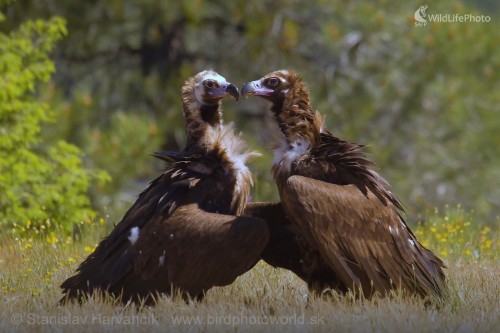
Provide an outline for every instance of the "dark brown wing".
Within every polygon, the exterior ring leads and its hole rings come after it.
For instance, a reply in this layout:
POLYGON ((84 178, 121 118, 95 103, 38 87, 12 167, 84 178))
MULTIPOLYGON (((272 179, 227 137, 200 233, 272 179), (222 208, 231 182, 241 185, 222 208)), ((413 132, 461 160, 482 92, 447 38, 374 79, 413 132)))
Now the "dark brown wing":
POLYGON ((366 195, 353 185, 336 185, 300 176, 291 176, 280 193, 284 210, 312 247, 317 248, 325 260, 347 287, 356 289, 360 286, 364 294, 368 296, 377 291, 383 295, 395 286, 424 295, 438 295, 442 293, 444 284, 443 262, 422 246, 413 235, 390 202, 384 205, 370 190, 366 195))
POLYGON ((175 287, 188 292, 191 296, 199 294, 214 286, 223 286, 229 284, 256 264, 260 258, 260 254, 268 242, 269 234, 264 221, 258 218, 234 216, 210 213, 200 209, 195 203, 179 207, 168 220, 159 222, 155 227, 146 227, 134 247, 136 255, 134 259, 134 273, 145 280, 154 279, 158 276, 168 277, 168 282, 175 287))
POLYGON ((402 205, 398 198, 390 191, 390 186, 382 177, 372 170, 373 164, 363 150, 364 146, 342 140, 336 137, 325 128, 320 136, 320 143, 312 149, 310 154, 306 154, 306 163, 298 162, 295 168, 294 174, 305 176, 334 184, 343 185, 355 185, 365 195, 370 191, 385 204, 387 200, 402 211, 403 209, 402 205))
POLYGON ((244 211, 244 215, 256 217, 265 220, 269 230, 270 237, 267 245, 261 255, 261 258, 267 263, 273 266, 290 270, 307 283, 310 290, 321 292, 328 288, 344 292, 348 290, 339 279, 317 250, 311 247, 300 233, 298 229, 286 215, 281 203, 263 202, 256 203, 248 203, 244 211))
POLYGON ((258 217, 266 221, 270 235, 269 241, 261 256, 267 263, 273 266, 288 269, 292 271, 302 278, 305 276, 300 263, 301 257, 300 249, 297 240, 297 229, 286 216, 281 203, 265 202, 249 203, 245 208, 243 215, 248 216, 258 217))
POLYGON ((232 191, 226 190, 232 187, 233 180, 229 180, 224 170, 215 164, 207 163, 197 157, 192 160, 184 157, 154 181, 139 197, 110 235, 101 241, 97 248, 79 267, 76 275, 66 280, 61 286, 66 296, 63 300, 76 297, 98 290, 107 291, 126 300, 130 298, 139 299, 158 292, 168 292, 173 288, 179 288, 191 297, 198 297, 201 292, 215 285, 224 285, 229 283, 252 267, 259 259, 269 237, 266 224, 260 219, 211 213, 232 214, 232 191))
POLYGON ((119 246, 113 244, 114 252, 105 251, 107 238, 100 245, 103 250, 99 248, 80 266, 78 274, 63 283, 62 288, 73 297, 82 292, 89 293, 96 289, 108 291, 116 296, 122 295, 123 300, 140 299, 163 292, 169 293, 173 289, 178 289, 191 298, 199 298, 203 292, 214 286, 223 286, 229 284, 256 264, 260 259, 260 255, 269 240, 268 228, 263 220, 251 217, 240 217, 210 213, 198 208, 197 204, 180 205, 165 221, 160 216, 144 225, 139 231, 137 240, 133 245, 128 239, 119 246))
POLYGON ((139 234, 145 225, 155 224, 162 218, 167 220, 171 213, 180 204, 180 200, 186 196, 192 184, 200 181, 200 176, 192 172, 180 172, 186 168, 175 164, 173 167, 154 180, 146 190, 141 193, 135 202, 112 232, 100 242, 96 249, 78 267, 77 274, 64 281, 61 286, 66 296, 60 301, 64 302, 67 298, 80 298, 85 294, 90 294, 95 290, 108 291, 118 297, 123 292, 128 296, 134 294, 144 296, 149 291, 144 289, 144 282, 133 275, 133 262, 136 255, 130 238, 133 229, 138 227, 139 234))

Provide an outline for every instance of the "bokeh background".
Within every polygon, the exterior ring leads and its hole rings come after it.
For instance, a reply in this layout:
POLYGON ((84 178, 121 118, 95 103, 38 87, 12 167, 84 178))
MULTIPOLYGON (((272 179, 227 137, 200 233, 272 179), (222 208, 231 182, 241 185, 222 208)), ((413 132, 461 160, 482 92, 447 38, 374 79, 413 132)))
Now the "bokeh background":
MULTIPOLYGON (((16 84, 24 87, 21 93, 0 93, 0 119, 3 139, 0 143, 0 222, 8 224, 47 218, 63 224, 75 223, 84 218, 104 216, 117 223, 137 195, 165 167, 150 154, 157 149, 180 150, 185 141, 180 95, 181 84, 189 77, 206 68, 212 68, 238 86, 276 69, 294 69, 303 76, 309 86, 314 107, 326 117, 327 127, 340 138, 366 145, 381 174, 387 179, 406 206, 409 221, 425 220, 427 212, 457 206, 479 217, 477 223, 496 224, 500 213, 500 44, 499 3, 493 0, 463 2, 448 0, 428 4, 427 13, 489 15, 490 23, 430 22, 426 27, 415 27, 414 12, 426 2, 403 1, 264 0, 198 1, 150 0, 66 1, 44 0, 0 1, 2 47, 0 57, 1 88, 6 91, 16 84), (32 121, 36 115, 26 114, 26 101, 41 108, 40 121, 32 121), (25 126, 18 139, 12 141, 14 126, 25 126), (21 143, 27 132, 35 135, 30 142, 21 143), (14 81, 21 76, 30 84, 14 81), (42 168, 42 160, 51 162, 42 168)), ((272 157, 267 148, 275 130, 265 101, 255 98, 236 102, 229 100, 224 103, 226 122, 234 121, 252 148, 264 154, 250 163, 256 179, 253 200, 277 200, 277 194, 270 172, 272 157)))

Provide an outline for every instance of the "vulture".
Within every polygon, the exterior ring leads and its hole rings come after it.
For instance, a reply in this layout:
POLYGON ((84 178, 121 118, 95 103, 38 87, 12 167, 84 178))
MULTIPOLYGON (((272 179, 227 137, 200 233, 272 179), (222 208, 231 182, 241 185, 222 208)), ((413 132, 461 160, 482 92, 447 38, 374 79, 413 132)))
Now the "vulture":
POLYGON ((393 290, 401 290, 406 294, 416 294, 425 298, 442 296, 445 288, 444 264, 437 256, 420 244, 402 217, 403 208, 399 200, 389 189, 389 184, 376 172, 363 150, 363 146, 341 140, 324 128, 321 115, 312 108, 307 87, 299 75, 291 71, 279 70, 244 85, 241 91, 242 96, 259 96, 271 102, 271 112, 280 129, 279 141, 274 148, 273 175, 278 188, 281 203, 255 203, 247 205, 244 215, 260 217, 267 221, 270 232, 270 240, 261 257, 269 264, 291 270, 306 282, 311 291, 320 293, 329 290, 336 290, 342 293, 351 290, 357 295, 371 297, 376 294, 386 296, 393 290))
POLYGON ((64 296, 61 300, 62 305, 71 299, 81 302, 94 292, 110 294, 125 303, 129 301, 153 305, 159 294, 179 293, 186 299, 200 300, 211 287, 228 285, 255 265, 260 259, 260 255, 268 242, 269 234, 266 222, 259 218, 241 216, 252 184, 252 176, 245 164, 246 160, 255 153, 247 151, 244 143, 230 126, 223 126, 221 100, 230 95, 238 101, 239 93, 237 87, 212 70, 205 70, 185 82, 182 88, 182 99, 187 141, 185 149, 179 152, 166 151, 156 152, 154 156, 168 163, 167 169, 146 188, 112 231, 78 267, 76 274, 62 283, 64 296))

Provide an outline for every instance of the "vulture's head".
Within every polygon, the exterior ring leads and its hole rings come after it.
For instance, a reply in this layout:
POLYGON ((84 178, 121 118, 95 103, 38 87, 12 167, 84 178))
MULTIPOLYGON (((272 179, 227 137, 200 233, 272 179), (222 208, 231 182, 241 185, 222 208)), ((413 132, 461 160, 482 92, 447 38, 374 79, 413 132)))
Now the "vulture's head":
POLYGON ((243 87, 241 92, 242 96, 260 96, 276 104, 282 104, 286 99, 301 98, 308 98, 308 94, 307 89, 301 77, 298 76, 295 72, 286 70, 278 70, 272 72, 257 80, 246 83, 243 87))
POLYGON ((182 89, 183 110, 186 121, 186 127, 189 133, 200 135, 196 130, 203 130, 203 128, 197 128, 201 125, 206 124, 210 126, 216 126, 222 123, 222 113, 221 100, 226 97, 231 96, 238 100, 239 96, 238 88, 216 72, 212 70, 204 70, 186 81, 182 89))
POLYGON ((280 128, 284 135, 290 142, 307 137, 310 141, 317 140, 320 131, 321 123, 321 118, 317 117, 311 106, 308 90, 303 80, 297 73, 287 70, 278 70, 270 73, 257 80, 246 83, 242 88, 241 93, 243 97, 252 96, 260 96, 273 103, 271 109, 280 128))
POLYGON ((205 105, 207 106, 218 105, 221 100, 227 96, 231 96, 238 100, 239 98, 239 93, 238 88, 216 72, 212 70, 204 70, 186 81, 183 87, 183 98, 185 102, 198 104, 198 107, 205 105))

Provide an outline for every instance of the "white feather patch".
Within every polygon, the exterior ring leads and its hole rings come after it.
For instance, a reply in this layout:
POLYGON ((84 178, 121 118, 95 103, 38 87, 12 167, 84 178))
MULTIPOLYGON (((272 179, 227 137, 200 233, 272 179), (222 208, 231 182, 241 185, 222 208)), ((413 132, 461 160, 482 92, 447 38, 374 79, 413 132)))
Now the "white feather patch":
POLYGON ((252 180, 250 171, 246 165, 247 160, 251 157, 256 156, 262 155, 254 151, 247 151, 245 142, 240 139, 239 135, 234 135, 234 126, 232 122, 228 125, 221 128, 211 128, 209 142, 218 142, 220 146, 226 153, 228 158, 232 165, 232 169, 227 171, 233 173, 236 179, 236 182, 234 191, 235 195, 235 199, 241 191, 246 181, 251 181, 252 180))
POLYGON ((226 82, 226 80, 225 78, 214 71, 210 70, 206 70, 199 74, 202 78, 201 82, 202 81, 209 79, 219 82, 226 82))
POLYGON ((174 201, 168 211, 168 213, 169 215, 173 213, 173 212, 177 207, 177 203, 174 201))
POLYGON ((273 165, 277 166, 281 169, 284 169, 288 172, 290 172, 292 163, 308 152, 310 148, 310 143, 308 139, 303 138, 292 143, 288 144, 284 136, 281 141, 279 146, 274 150, 274 154, 273 165))
POLYGON ((158 202, 158 204, 162 204, 161 203, 163 200, 168 194, 168 192, 166 193, 162 196, 160 198, 158 202))
POLYGON ((139 227, 134 227, 130 230, 130 234, 128 238, 128 239, 131 243, 133 246, 136 243, 139 237, 140 230, 139 227))
POLYGON ((162 256, 159 257, 159 267, 161 267, 165 264, 164 263, 166 252, 164 249, 163 252, 162 256))

